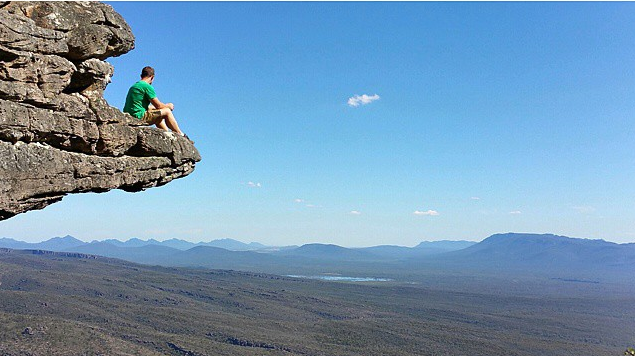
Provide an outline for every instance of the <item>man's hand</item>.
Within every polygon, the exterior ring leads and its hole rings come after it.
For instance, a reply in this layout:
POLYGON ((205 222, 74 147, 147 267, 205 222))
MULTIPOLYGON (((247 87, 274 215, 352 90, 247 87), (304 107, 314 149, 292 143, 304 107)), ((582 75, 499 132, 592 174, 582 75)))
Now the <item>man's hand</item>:
POLYGON ((170 103, 165 104, 160 101, 156 97, 151 100, 151 104, 156 108, 158 109, 169 108, 172 112, 174 109, 174 104, 170 103))

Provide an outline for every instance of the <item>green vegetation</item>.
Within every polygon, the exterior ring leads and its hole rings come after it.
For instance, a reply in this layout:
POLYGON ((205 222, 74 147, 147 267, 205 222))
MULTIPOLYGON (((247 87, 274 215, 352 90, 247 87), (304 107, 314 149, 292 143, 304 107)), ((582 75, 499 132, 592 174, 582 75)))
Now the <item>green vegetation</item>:
POLYGON ((256 273, 214 270, 153 267, 103 258, 91 259, 49 255, 31 255, 14 252, 0 252, 0 355, 325 355, 457 355, 462 354, 495 356, 500 355, 618 355, 635 340, 631 335, 635 325, 635 299, 625 294, 607 294, 611 286, 602 286, 605 298, 596 292, 597 285, 548 281, 523 282, 523 288, 539 290, 554 282, 577 289, 576 294, 565 295, 519 296, 514 287, 517 282, 491 279, 488 286, 480 276, 431 275, 415 284, 395 283, 338 283, 296 279, 256 273))

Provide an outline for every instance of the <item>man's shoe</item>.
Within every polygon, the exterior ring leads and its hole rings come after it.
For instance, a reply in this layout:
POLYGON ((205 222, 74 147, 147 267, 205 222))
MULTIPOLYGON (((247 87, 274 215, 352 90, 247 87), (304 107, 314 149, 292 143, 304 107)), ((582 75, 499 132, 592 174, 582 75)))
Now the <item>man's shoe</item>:
POLYGON ((194 141, 189 138, 186 134, 183 134, 183 137, 189 141, 193 144, 194 144, 194 141))

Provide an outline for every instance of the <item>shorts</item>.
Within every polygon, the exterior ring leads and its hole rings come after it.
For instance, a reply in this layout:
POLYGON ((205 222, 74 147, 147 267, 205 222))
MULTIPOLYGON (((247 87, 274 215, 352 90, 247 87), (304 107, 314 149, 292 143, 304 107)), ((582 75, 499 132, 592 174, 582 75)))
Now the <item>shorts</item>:
POLYGON ((146 111, 141 119, 143 123, 149 125, 157 124, 161 121, 162 113, 161 115, 161 110, 157 109, 153 109, 155 110, 148 110, 146 111))

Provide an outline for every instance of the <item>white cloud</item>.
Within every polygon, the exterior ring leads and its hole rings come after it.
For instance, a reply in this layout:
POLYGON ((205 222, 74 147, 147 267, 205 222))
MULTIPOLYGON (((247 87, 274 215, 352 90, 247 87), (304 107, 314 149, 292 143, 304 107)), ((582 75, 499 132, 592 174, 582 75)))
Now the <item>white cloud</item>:
POLYGON ((474 197, 476 196, 472 197, 471 196, 471 200, 480 200, 480 197, 474 197))
POLYGON ((438 216, 439 214, 437 211, 433 210, 421 211, 417 210, 413 212, 414 215, 427 216, 438 216))
POLYGON ((353 210, 348 213, 351 215, 361 215, 361 212, 356 210, 353 210))
POLYGON ((522 214, 522 212, 518 210, 514 210, 516 211, 510 211, 509 214, 516 215, 522 214))
POLYGON ((246 183, 247 186, 253 188, 258 188, 262 187, 261 183, 257 182, 258 183, 250 181, 246 183))
POLYGON ((323 207, 321 205, 307 204, 306 207, 311 208, 319 208, 323 207))
POLYGON ((294 199, 295 204, 296 203, 300 203, 304 202, 304 199, 302 199, 296 198, 298 199, 294 199))
POLYGON ((365 105, 380 99, 380 96, 376 94, 370 96, 366 94, 362 94, 364 95, 356 95, 348 99, 348 105, 352 107, 357 107, 361 105, 365 105))

